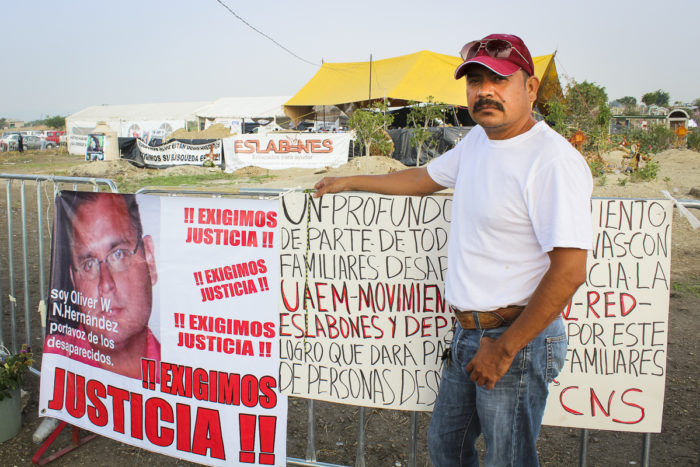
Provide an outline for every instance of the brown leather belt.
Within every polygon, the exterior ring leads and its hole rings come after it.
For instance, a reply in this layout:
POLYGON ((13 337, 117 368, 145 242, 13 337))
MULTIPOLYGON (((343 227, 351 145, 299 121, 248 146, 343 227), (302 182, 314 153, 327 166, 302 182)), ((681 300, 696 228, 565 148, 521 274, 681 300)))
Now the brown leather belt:
POLYGON ((490 311, 485 311, 479 312, 475 311, 461 310, 450 305, 450 308, 454 313, 463 329, 491 329, 510 325, 518 316, 524 310, 525 306, 510 306, 490 311))

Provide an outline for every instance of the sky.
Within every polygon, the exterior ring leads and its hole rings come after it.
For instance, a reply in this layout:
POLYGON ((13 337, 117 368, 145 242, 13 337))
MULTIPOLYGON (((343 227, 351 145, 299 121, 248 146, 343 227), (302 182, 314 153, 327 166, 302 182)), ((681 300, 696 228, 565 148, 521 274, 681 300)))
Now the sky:
POLYGON ((427 50, 456 56, 464 43, 495 32, 515 34, 524 39, 534 57, 557 52, 556 63, 562 85, 571 79, 593 82, 605 88, 610 100, 628 95, 640 99, 644 93, 661 89, 670 93, 671 101, 688 102, 700 97, 700 29, 697 25, 700 3, 696 0, 659 1, 643 0, 590 0, 586 2, 565 0, 476 2, 472 1, 357 0, 347 1, 252 1, 220 0, 251 26, 236 18, 216 0, 16 0, 3 2, 0 32, 0 117, 31 120, 57 115, 69 115, 91 105, 210 101, 223 97, 294 95, 315 73, 323 62, 346 62, 376 60, 427 50), (296 57, 251 28, 261 31, 302 59, 296 57))

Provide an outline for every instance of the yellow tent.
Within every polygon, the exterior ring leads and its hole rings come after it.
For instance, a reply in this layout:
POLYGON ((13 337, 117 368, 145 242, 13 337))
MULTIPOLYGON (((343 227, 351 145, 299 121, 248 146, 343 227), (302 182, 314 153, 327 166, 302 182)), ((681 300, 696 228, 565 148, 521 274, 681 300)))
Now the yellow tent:
MULTIPOLYGON (((370 62, 324 63, 308 83, 285 104, 285 113, 297 122, 305 118, 312 118, 314 113, 313 106, 336 106, 347 113, 358 107, 366 107, 374 100, 389 99, 391 106, 406 105, 408 101, 425 102, 430 95, 435 101, 462 107, 467 106, 464 80, 453 79, 455 69, 463 61, 458 57, 427 51, 370 62)), ((536 106, 543 112, 543 103, 551 98, 562 94, 552 54, 533 58, 535 66, 535 73, 541 81, 540 89, 536 106)))

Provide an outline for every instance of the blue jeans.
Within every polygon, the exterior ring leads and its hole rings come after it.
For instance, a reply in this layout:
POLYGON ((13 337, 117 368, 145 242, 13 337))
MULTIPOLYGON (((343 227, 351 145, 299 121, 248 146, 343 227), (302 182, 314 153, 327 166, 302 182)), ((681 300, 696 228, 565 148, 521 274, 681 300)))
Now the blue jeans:
POLYGON ((451 364, 443 369, 439 392, 434 408, 428 432, 428 444, 431 460, 435 467, 479 466, 479 457, 475 447, 475 440, 483 433, 486 447, 485 462, 486 466, 539 466, 536 448, 536 443, 548 393, 548 384, 557 376, 565 361, 567 347, 564 323, 558 318, 516 355, 509 370, 496 384, 492 391, 479 387, 470 380, 465 368, 478 350, 482 335, 497 339, 507 327, 485 330, 464 330, 457 324, 451 348, 451 364))

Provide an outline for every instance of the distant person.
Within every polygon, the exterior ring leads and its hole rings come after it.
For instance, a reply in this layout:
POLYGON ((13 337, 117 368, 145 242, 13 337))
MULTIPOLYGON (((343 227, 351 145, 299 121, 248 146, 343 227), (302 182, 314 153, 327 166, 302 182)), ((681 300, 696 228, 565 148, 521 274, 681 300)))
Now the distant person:
POLYGON ((24 152, 24 146, 23 137, 21 133, 19 134, 18 135, 18 150, 21 154, 22 153, 24 152))
MULTIPOLYGON (((153 296, 152 288, 157 280, 153 239, 148 235, 144 236, 138 206, 135 195, 63 191, 57 201, 56 233, 51 288, 76 292, 76 297, 82 297, 76 305, 81 315, 71 321, 63 319, 62 324, 79 324, 78 329, 99 336, 95 341, 67 339, 74 347, 75 359, 132 378, 141 378, 142 369, 141 358, 160 361, 160 344, 148 326, 152 310, 153 296), (88 304, 93 299, 93 308, 88 304), (88 353, 82 349, 92 349, 88 353)), ((69 332, 62 332, 65 341, 69 332)))

